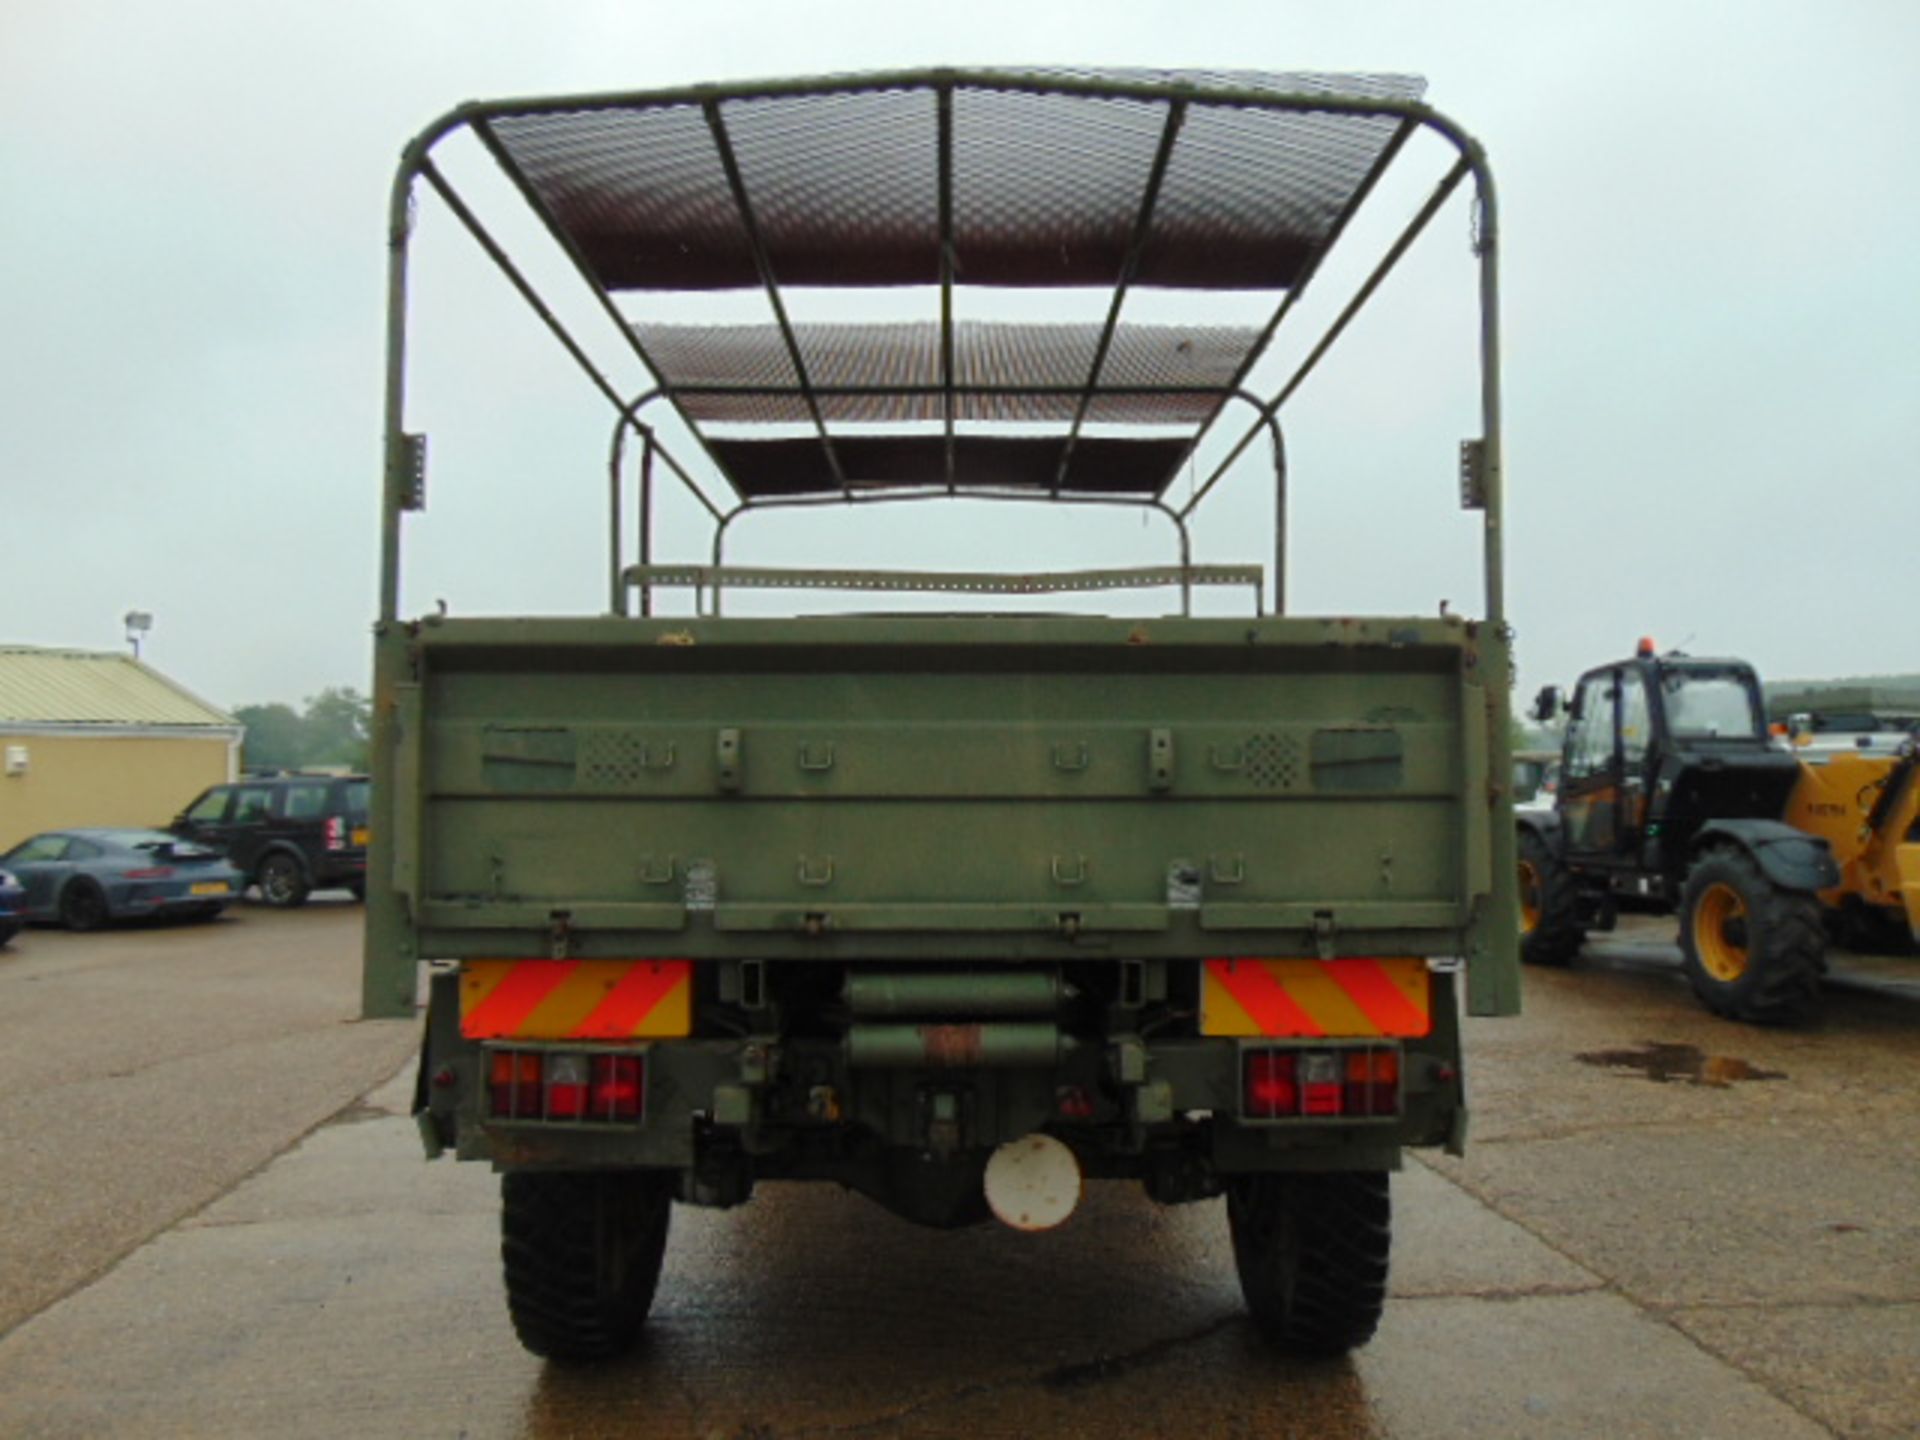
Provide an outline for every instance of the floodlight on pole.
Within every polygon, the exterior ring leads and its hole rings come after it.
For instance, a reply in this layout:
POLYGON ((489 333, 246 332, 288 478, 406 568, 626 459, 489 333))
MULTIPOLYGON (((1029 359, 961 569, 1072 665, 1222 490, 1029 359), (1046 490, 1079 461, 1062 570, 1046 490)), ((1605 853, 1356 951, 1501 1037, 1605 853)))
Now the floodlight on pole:
POLYGON ((141 637, 152 629, 153 617, 151 613, 131 610, 123 617, 125 626, 126 638, 132 649, 133 656, 137 661, 140 656, 141 637))

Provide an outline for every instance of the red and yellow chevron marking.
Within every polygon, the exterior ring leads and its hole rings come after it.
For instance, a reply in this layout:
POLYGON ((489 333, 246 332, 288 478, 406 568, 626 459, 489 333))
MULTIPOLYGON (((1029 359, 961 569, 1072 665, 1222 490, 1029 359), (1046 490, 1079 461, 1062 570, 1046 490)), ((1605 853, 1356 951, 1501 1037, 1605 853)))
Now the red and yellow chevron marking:
POLYGON ((1418 1037, 1431 1031, 1430 983, 1425 960, 1415 958, 1355 959, 1305 960, 1211 959, 1204 962, 1200 1023, 1202 1035, 1245 1037, 1418 1037))
POLYGON ((691 962, 683 960, 473 960, 463 964, 460 986, 463 1036, 473 1039, 503 1038, 612 1040, 687 1037, 691 1030, 691 962))

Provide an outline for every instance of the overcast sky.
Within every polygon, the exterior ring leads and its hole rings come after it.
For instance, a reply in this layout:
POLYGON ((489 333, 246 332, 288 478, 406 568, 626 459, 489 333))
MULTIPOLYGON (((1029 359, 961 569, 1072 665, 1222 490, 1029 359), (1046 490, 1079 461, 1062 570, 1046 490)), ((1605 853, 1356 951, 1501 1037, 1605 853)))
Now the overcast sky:
MULTIPOLYGON (((402 142, 459 100, 928 64, 1056 64, 1409 72, 1490 150, 1504 208, 1510 615, 1519 633, 1522 692, 1628 650, 1643 633, 1700 652, 1743 654, 1780 679, 1920 669, 1920 288, 1913 251, 1920 224, 1920 7, 1909 3, 1737 4, 967 4, 302 4, 0 0, 0 642, 115 648, 129 608, 153 613, 147 658, 217 704, 300 699, 330 684, 365 686, 375 593, 386 188, 402 142)), ((430 508, 409 537, 408 610, 587 612, 602 606, 604 411, 429 204, 422 204, 414 426, 432 433, 430 508)), ((1291 600, 1298 613, 1479 611, 1476 529, 1454 503, 1455 443, 1475 430, 1468 217, 1454 206, 1299 401, 1289 431, 1296 490, 1291 600)), ((1133 517, 1051 519, 928 506, 743 525, 733 559, 1025 569, 1166 560, 1168 539, 1133 517)), ((1270 507, 1258 468, 1236 472, 1200 533, 1202 559, 1267 562, 1270 507)), ((683 508, 665 514, 664 556, 695 558, 706 540, 683 508)), ((1393 191, 1372 225, 1397 224, 1419 194, 1393 191)))

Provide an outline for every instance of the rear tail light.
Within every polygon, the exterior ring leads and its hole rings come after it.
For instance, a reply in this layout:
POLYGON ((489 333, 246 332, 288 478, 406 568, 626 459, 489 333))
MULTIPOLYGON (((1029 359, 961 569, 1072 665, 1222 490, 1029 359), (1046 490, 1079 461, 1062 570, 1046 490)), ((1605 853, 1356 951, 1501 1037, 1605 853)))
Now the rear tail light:
POLYGON ((604 1123, 639 1120, 644 1112, 645 1076, 644 1056, 583 1051, 536 1051, 497 1049, 489 1052, 490 1114, 502 1118, 604 1123))
POLYGON ((1304 1053, 1299 1061, 1301 1110, 1307 1116, 1337 1116, 1344 1113, 1344 1069, 1341 1056, 1333 1052, 1320 1051, 1304 1053))
POLYGON ((1348 1113, 1369 1116, 1398 1114, 1400 1107, 1400 1057, 1397 1051, 1383 1048, 1349 1052, 1346 1057, 1345 1102, 1348 1113))
POLYGON ((172 877, 174 873, 173 867, 163 866, 130 869, 124 872, 123 878, 127 880, 158 880, 172 877))
POLYGON ((590 1108, 593 1117, 611 1120, 637 1120, 642 1113, 643 1085, 643 1068, 640 1056, 602 1055, 593 1057, 590 1108))
POLYGON ((325 823, 325 845, 330 850, 339 850, 345 848, 345 829, 343 819, 338 816, 330 816, 325 823))
POLYGON ((544 1082, 547 1116, 556 1119, 579 1119, 586 1115, 588 1108, 588 1057, 581 1054, 556 1054, 548 1058, 544 1082))
POLYGON ((491 1056, 490 1067, 491 1110, 493 1115, 522 1118, 540 1116, 542 1109, 542 1056, 536 1052, 495 1051, 491 1056))
POLYGON ((1295 1116, 1300 1113, 1296 1056, 1289 1052, 1257 1051, 1247 1054, 1244 1061, 1244 1089, 1243 1112, 1247 1117, 1263 1119, 1295 1116))
POLYGON ((1393 1046, 1304 1048, 1300 1049, 1254 1049, 1242 1053, 1242 1118, 1252 1120, 1391 1117, 1400 1114, 1400 1054, 1393 1046))

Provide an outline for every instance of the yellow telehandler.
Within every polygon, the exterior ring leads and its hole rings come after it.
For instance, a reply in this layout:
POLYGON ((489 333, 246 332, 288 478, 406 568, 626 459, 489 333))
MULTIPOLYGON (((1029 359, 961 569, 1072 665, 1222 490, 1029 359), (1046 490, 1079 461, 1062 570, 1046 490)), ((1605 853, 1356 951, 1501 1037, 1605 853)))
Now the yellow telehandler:
POLYGON ((1697 997, 1714 1012, 1749 1022, 1794 1024, 1817 1014, 1828 933, 1856 946, 1868 939, 1920 939, 1920 782, 1915 736, 1876 735, 1865 746, 1832 733, 1779 736, 1767 725, 1759 680, 1745 661, 1658 654, 1644 641, 1635 656, 1587 672, 1568 705, 1556 686, 1543 689, 1533 712, 1542 722, 1569 712, 1560 783, 1552 805, 1516 807, 1523 958, 1534 964, 1564 964, 1577 953, 1588 931, 1611 929, 1621 906, 1677 912, 1684 968, 1697 997))

